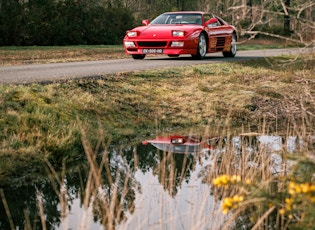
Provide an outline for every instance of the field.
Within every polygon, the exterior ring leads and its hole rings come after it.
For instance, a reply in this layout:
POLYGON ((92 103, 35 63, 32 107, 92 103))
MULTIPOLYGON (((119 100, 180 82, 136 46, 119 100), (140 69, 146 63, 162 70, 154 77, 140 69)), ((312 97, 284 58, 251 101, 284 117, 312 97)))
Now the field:
MULTIPOLYGON (((274 178, 268 171, 256 171, 251 176, 255 175, 258 185, 247 179, 253 179, 248 175, 227 166, 219 173, 206 176, 207 183, 217 186, 216 194, 221 194, 224 198, 223 212, 233 212, 232 220, 245 213, 254 213, 249 218, 258 230, 268 220, 275 226, 285 229, 292 226, 307 228, 314 222, 314 207, 305 205, 308 200, 313 204, 315 195, 313 174, 314 170, 314 144, 310 138, 314 136, 315 114, 315 59, 314 54, 299 56, 285 56, 235 63, 227 63, 176 68, 167 68, 129 74, 120 74, 100 77, 96 79, 81 79, 51 84, 12 85, 0 86, 0 126, 1 132, 0 169, 0 182, 3 187, 9 183, 11 177, 20 178, 24 175, 42 171, 41 164, 50 162, 50 168, 61 169, 64 165, 64 159, 71 162, 78 157, 78 151, 102 151, 112 144, 124 146, 141 142, 145 138, 163 134, 191 132, 203 136, 221 135, 251 132, 289 136, 293 135, 310 141, 300 153, 301 158, 294 159, 298 163, 295 171, 274 178)), ((121 47, 81 47, 58 49, 48 47, 39 49, 10 48, 0 48, 1 65, 8 65, 85 60, 125 57, 121 47)), ((92 174, 101 169, 96 167, 92 157, 89 161, 92 174)), ((231 153, 221 161, 229 162, 233 158, 231 153)), ((284 150, 282 157, 289 157, 284 150)), ((258 158, 259 165, 265 163, 258 158)))

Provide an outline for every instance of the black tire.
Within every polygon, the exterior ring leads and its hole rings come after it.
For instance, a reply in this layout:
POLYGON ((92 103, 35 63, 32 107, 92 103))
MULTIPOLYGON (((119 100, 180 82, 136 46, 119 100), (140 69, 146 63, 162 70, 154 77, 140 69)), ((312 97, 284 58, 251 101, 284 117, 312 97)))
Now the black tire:
POLYGON ((133 59, 138 59, 136 60, 143 59, 144 59, 146 55, 144 54, 132 54, 133 59))
POLYGON ((200 60, 205 58, 205 57, 207 53, 207 39, 205 34, 201 33, 199 37, 197 50, 197 54, 196 55, 192 55, 193 58, 196 59, 200 60))
POLYGON ((235 56, 237 52, 237 47, 236 42, 237 40, 236 35, 234 32, 232 35, 232 38, 230 50, 229 52, 223 52, 223 56, 226 57, 235 57, 235 56))

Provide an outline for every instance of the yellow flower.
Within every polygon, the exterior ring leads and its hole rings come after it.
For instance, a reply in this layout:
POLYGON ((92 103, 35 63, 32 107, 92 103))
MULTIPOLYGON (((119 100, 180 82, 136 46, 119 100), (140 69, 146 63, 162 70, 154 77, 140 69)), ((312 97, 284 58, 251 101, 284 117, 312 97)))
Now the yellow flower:
POLYGON ((240 182, 241 181, 241 177, 237 175, 233 175, 231 179, 232 184, 233 183, 240 182))
POLYGON ((224 207, 232 207, 233 203, 233 199, 232 199, 228 197, 224 199, 223 204, 224 207))
POLYGON ((279 214, 283 215, 284 213, 285 215, 285 209, 280 209, 279 212, 279 214))
POLYGON ((228 184, 229 179, 227 175, 222 175, 221 178, 221 183, 225 185, 228 184))
POLYGON ((304 193, 308 193, 310 190, 310 184, 308 183, 304 183, 306 184, 301 184, 300 187, 302 192, 304 193))
POLYGON ((245 199, 243 198, 245 197, 236 195, 233 197, 233 201, 236 202, 241 202, 245 199))
POLYGON ((215 178, 213 181, 213 184, 217 186, 219 186, 220 180, 219 178, 215 178))
POLYGON ((296 184, 294 182, 290 182, 288 186, 289 194, 294 195, 296 192, 296 184))
POLYGON ((226 215, 229 211, 229 209, 228 208, 224 208, 222 211, 224 215, 225 214, 226 215))
POLYGON ((219 187, 223 186, 221 185, 226 185, 230 182, 230 178, 226 175, 222 175, 218 177, 213 180, 213 184, 219 187))
POLYGON ((295 192, 299 194, 300 192, 301 194, 302 190, 300 186, 298 184, 295 188, 295 192))
POLYGON ((290 207, 292 206, 288 204, 287 203, 285 207, 287 211, 289 211, 293 208, 290 207))
POLYGON ((288 204, 292 204, 293 203, 293 199, 291 198, 285 198, 285 202, 288 204))
POLYGON ((238 203, 243 201, 244 199, 244 197, 243 196, 235 195, 231 198, 232 197, 227 197, 223 200, 222 205, 222 211, 225 215, 231 208, 236 209, 238 207, 238 203))
POLYGON ((289 189, 289 193, 290 195, 294 195, 295 194, 295 190, 293 189, 289 189))
POLYGON ((289 189, 294 189, 296 185, 294 182, 290 181, 289 186, 288 184, 289 189))

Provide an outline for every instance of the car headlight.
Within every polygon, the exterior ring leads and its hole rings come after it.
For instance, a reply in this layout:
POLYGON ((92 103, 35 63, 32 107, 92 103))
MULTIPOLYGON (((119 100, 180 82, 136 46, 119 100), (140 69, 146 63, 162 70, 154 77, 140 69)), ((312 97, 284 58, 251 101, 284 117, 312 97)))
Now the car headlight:
POLYGON ((128 37, 136 37, 138 35, 137 31, 128 31, 127 34, 128 37))
POLYGON ((183 47, 184 46, 184 42, 182 41, 174 41, 171 43, 171 47, 183 47))
POLYGON ((183 31, 172 31, 172 36, 177 37, 183 37, 185 34, 185 32, 183 31))
POLYGON ((184 138, 176 137, 178 138, 171 138, 171 144, 182 144, 186 142, 184 138))
POLYGON ((135 43, 131 41, 125 41, 124 43, 125 47, 135 47, 135 43))

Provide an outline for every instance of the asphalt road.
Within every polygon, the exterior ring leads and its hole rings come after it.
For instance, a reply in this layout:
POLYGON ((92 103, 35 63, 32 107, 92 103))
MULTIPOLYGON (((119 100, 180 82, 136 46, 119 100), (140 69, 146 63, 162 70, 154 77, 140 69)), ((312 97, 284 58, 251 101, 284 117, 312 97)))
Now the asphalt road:
POLYGON ((71 62, 67 63, 39 64, 12 66, 4 66, 0 67, 0 84, 23 84, 39 82, 52 82, 62 80, 84 77, 94 77, 111 74, 118 73, 138 71, 150 69, 158 69, 171 66, 183 66, 214 63, 223 62, 242 61, 257 58, 269 57, 273 56, 293 54, 302 54, 306 52, 313 52, 312 49, 308 50, 295 48, 296 49, 275 49, 246 51, 238 51, 236 57, 232 58, 223 58, 221 53, 208 54, 204 60, 193 60, 188 56, 181 56, 178 58, 170 58, 166 56, 159 56, 147 57, 143 60, 134 60, 126 55, 126 59, 121 59, 97 61, 71 62))

